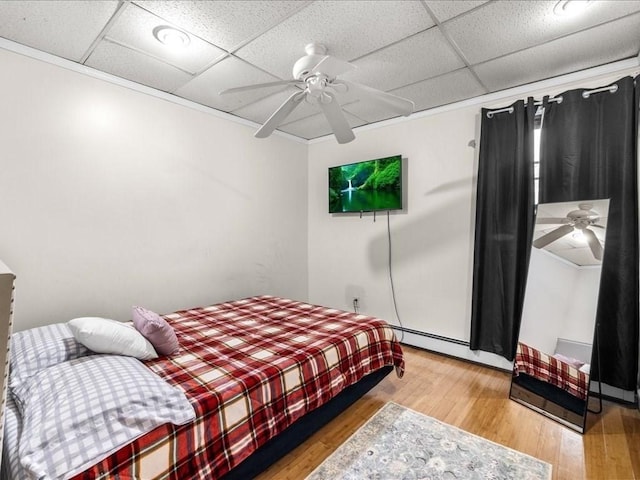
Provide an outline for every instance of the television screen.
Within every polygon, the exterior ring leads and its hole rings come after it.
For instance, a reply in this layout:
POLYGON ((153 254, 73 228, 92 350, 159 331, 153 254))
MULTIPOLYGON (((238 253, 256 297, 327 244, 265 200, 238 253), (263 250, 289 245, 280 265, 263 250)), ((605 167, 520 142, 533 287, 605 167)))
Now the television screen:
POLYGON ((363 212, 383 210, 397 210, 403 208, 402 177, 402 160, 401 155, 394 156, 339 166, 329 168, 329 213, 350 212, 363 212))

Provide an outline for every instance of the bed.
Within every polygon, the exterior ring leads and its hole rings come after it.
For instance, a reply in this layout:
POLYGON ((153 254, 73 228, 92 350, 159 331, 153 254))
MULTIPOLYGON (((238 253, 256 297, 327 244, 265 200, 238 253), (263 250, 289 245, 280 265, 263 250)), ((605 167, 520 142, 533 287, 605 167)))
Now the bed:
POLYGON ((510 393, 511 398, 553 418, 570 427, 582 433, 584 429, 587 407, 589 384, 589 375, 574 364, 562 359, 575 360, 564 356, 556 355, 549 355, 530 346, 520 342, 517 347, 510 393))
MULTIPOLYGON (((114 479, 125 480, 162 478, 171 480, 251 478, 304 440, 394 370, 401 377, 404 370, 402 351, 390 326, 376 318, 272 296, 260 296, 172 313, 163 317, 175 329, 181 349, 171 356, 145 361, 145 366, 170 385, 183 391, 197 417, 184 425, 162 424, 106 456, 82 471, 71 476, 73 480, 114 479)), ((26 479, 17 456, 22 427, 20 413, 10 398, 7 407, 3 469, 6 478, 26 479)))
POLYGON ((549 355, 538 350, 523 343, 519 342, 517 349, 514 367, 514 376, 518 377, 521 373, 554 386, 583 401, 587 399, 589 386, 589 375, 574 365, 555 356, 549 355))

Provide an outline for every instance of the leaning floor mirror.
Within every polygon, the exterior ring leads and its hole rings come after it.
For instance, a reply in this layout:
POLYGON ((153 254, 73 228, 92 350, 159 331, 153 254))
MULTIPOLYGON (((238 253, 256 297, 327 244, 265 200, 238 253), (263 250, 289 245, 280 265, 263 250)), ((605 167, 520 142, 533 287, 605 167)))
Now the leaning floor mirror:
POLYGON ((539 412, 579 432, 584 434, 589 396, 589 380, 602 259, 604 254, 606 228, 609 200, 587 200, 581 201, 538 205, 522 318, 510 392, 510 398, 539 412))

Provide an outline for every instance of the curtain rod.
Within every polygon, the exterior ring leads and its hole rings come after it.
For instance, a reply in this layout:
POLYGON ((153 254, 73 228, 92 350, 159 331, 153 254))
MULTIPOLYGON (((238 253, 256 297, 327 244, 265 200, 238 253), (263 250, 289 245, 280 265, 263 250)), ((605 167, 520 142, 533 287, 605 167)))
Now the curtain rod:
MULTIPOLYGON (((616 93, 619 85, 615 84, 610 86, 584 91, 582 92, 582 96, 585 100, 592 94, 608 91, 611 93, 616 93)), ((504 108, 486 112, 487 118, 492 118, 494 114, 507 112, 511 114, 514 110, 514 107, 508 107, 504 108)), ((548 102, 557 102, 558 104, 562 103, 563 99, 562 95, 557 97, 552 97, 548 99, 548 102)), ((542 100, 538 100, 533 102, 534 106, 540 106, 544 103, 542 100)))

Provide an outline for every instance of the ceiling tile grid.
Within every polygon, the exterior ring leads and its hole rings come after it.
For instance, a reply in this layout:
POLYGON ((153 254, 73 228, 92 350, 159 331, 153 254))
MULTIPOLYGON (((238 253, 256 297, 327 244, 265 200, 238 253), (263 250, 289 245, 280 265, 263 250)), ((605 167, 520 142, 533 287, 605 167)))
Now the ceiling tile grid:
POLYGON ((317 42, 326 45, 330 54, 347 61, 352 60, 423 30, 433 26, 433 22, 420 2, 412 1, 345 1, 317 1, 292 16, 239 50, 236 55, 284 79, 291 78, 291 70, 294 62, 305 54, 304 48, 308 43, 317 42))
MULTIPOLYGON (((318 114, 295 122, 283 124, 280 128, 280 130, 302 138, 309 139, 319 136, 328 135, 332 133, 331 129, 324 115, 318 114), (321 131, 320 135, 317 134, 321 131)), ((345 111, 345 117, 350 126, 353 128, 364 125, 366 122, 345 111)))
POLYGON ((32 1, 0 1, 0 36, 55 55, 74 61, 79 61, 114 13, 118 7, 118 1, 95 2, 91 1, 32 1))
MULTIPOLYGON (((584 11, 574 17, 558 16, 553 12, 558 0, 513 1, 433 0, 258 0, 202 1, 116 0, 90 1, 31 0, 27 1, 0 1, 0 37, 226 112, 257 123, 264 123, 297 87, 283 85, 220 95, 221 90, 252 84, 292 79, 292 65, 305 54, 305 45, 313 42, 325 44, 331 56, 350 62, 357 68, 338 77, 412 100, 418 111, 636 56, 640 48, 640 1, 592 0, 584 11), (170 51, 153 36, 153 28, 162 25, 173 26, 189 35, 189 46, 181 51, 170 51)), ((302 102, 278 129, 309 140, 332 132, 317 105, 302 102)), ((396 117, 398 113, 351 93, 338 92, 338 98, 352 127, 396 117)))
POLYGON ((228 56, 182 86, 174 92, 178 96, 224 111, 229 111, 237 109, 276 91, 280 90, 284 87, 267 88, 225 95, 218 94, 223 90, 242 85, 271 82, 278 79, 233 56, 228 56))
POLYGON ((86 65, 105 72, 166 92, 171 92, 191 79, 191 75, 181 70, 140 52, 106 41, 102 41, 87 60, 86 65))
POLYGON ((133 4, 129 4, 108 32, 105 38, 121 45, 133 48, 194 74, 200 71, 215 60, 226 55, 225 51, 193 35, 190 36, 190 42, 187 49, 175 49, 167 48, 154 38, 153 31, 155 27, 165 25, 180 29, 181 28, 133 4))
POLYGON ((567 17, 556 15, 553 8, 557 2, 551 1, 537 0, 535 1, 504 1, 492 2, 468 14, 452 20, 442 26, 462 51, 470 63, 474 64, 537 45, 637 12, 640 8, 640 1, 595 1, 576 17, 567 17))
POLYGON ((416 103, 416 110, 424 110, 460 101, 482 95, 486 93, 485 89, 467 67, 430 79, 426 80, 392 91, 392 93, 403 97, 410 98, 416 103))
POLYGON ((630 31, 640 32, 640 12, 625 18, 574 34, 475 66, 474 70, 485 85, 492 91, 496 91, 508 88, 516 84, 523 84, 585 69, 595 65, 600 65, 635 56, 640 48, 640 35, 628 35, 630 31))
POLYGON ((298 0, 288 1, 264 0, 202 1, 188 1, 143 0, 134 2, 141 7, 193 34, 197 35, 216 46, 231 52, 243 44, 281 22, 311 2, 298 0))
POLYGON ((426 0, 425 3, 427 7, 436 17, 440 23, 474 9, 488 2, 486 0, 458 0, 454 1, 448 0, 426 0))
MULTIPOLYGON (((265 122, 291 94, 295 92, 294 88, 289 87, 285 90, 266 97, 258 101, 233 111, 232 113, 243 118, 248 119, 261 124, 265 122)), ((304 118, 315 115, 320 112, 319 107, 306 102, 302 102, 287 118, 288 123, 304 118)))
POLYGON ((461 68, 465 65, 438 29, 432 28, 412 36, 357 60, 352 63, 358 68, 345 74, 342 78, 386 91, 410 84, 461 68))

